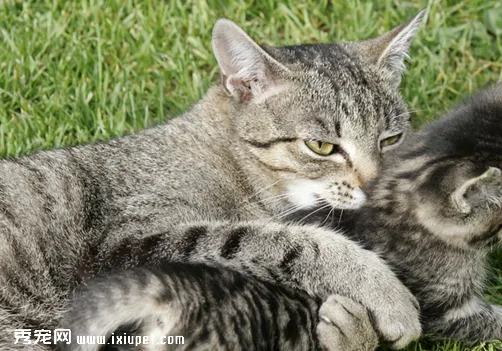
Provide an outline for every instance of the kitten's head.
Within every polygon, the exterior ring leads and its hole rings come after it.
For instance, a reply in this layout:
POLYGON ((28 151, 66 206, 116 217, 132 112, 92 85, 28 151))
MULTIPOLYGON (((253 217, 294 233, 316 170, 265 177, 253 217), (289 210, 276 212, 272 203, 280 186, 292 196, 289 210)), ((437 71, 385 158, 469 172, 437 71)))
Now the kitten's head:
POLYGON ((502 239, 502 85, 480 93, 463 103, 447 117, 429 125, 419 134, 410 138, 400 149, 390 153, 375 193, 375 201, 383 206, 388 206, 395 212, 403 214, 397 220, 406 222, 410 215, 431 232, 450 244, 466 248, 486 247, 502 239))
POLYGON ((358 42, 277 47, 261 47, 230 20, 218 20, 213 31, 213 49, 222 73, 222 85, 229 97, 228 107, 235 133, 234 145, 237 157, 253 186, 267 206, 274 211, 284 211, 291 208, 306 209, 323 205, 341 209, 358 208, 367 198, 361 188, 377 174, 383 153, 397 146, 409 130, 409 115, 398 89, 401 73, 410 42, 422 20, 423 12, 380 38, 358 42))

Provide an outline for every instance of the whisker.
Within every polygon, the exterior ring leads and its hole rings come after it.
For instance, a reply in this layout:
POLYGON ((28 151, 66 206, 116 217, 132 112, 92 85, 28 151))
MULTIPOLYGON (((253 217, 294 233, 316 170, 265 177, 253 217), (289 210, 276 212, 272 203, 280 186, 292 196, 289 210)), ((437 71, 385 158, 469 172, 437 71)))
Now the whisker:
POLYGON ((327 221, 332 213, 334 213, 335 208, 333 207, 332 207, 325 219, 321 224, 322 227, 327 221))
POLYGON ((281 218, 284 214, 288 213, 292 210, 295 210, 300 208, 302 206, 296 205, 291 207, 290 207, 283 211, 274 215, 273 214, 273 218, 277 219, 281 218))
POLYGON ((273 217, 275 219, 282 219, 282 218, 287 216, 292 213, 293 213, 298 210, 302 208, 304 206, 300 205, 296 205, 292 207, 291 207, 283 212, 278 214, 273 217))
POLYGON ((270 196, 272 197, 262 199, 261 201, 266 201, 271 199, 281 197, 285 197, 289 195, 287 194, 277 194, 279 195, 270 196))
POLYGON ((320 211, 331 206, 330 204, 327 204, 311 212, 297 222, 301 223, 299 222, 301 222, 315 213, 320 211))
POLYGON ((341 212, 339 218, 338 223, 336 227, 337 228, 341 227, 340 226, 341 221, 343 214, 343 209, 341 209, 341 212))
POLYGON ((269 185, 264 188, 261 189, 247 198, 242 201, 245 202, 246 202, 254 198, 265 191, 269 189, 275 185, 280 182, 280 179, 276 181, 269 185))
POLYGON ((288 194, 280 194, 278 195, 272 196, 268 198, 262 199, 258 199, 255 201, 248 202, 249 205, 258 204, 258 203, 267 204, 272 204, 281 200, 288 197, 288 194))
MULTIPOLYGON (((304 207, 302 206, 304 205, 296 205, 278 214, 273 216, 274 219, 281 219, 292 213, 304 207)), ((314 206, 322 202, 323 200, 320 199, 315 202, 314 201, 314 206)))
POLYGON ((291 207, 287 210, 283 212, 277 216, 277 219, 280 219, 289 215, 303 208, 303 205, 298 205, 291 207))

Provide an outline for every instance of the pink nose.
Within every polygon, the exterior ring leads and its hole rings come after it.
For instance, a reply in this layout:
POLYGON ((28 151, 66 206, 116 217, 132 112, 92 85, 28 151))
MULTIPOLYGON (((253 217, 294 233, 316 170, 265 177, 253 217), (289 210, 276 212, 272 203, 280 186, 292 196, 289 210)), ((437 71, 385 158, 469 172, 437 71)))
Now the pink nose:
POLYGON ((362 176, 361 174, 357 173, 356 178, 356 182, 355 182, 358 187, 362 189, 366 185, 366 181, 362 176))
POLYGON ((354 169, 355 175, 355 183, 358 187, 363 188, 367 186, 376 177, 377 173, 377 169, 376 165, 368 164, 364 166, 366 167, 360 167, 365 170, 361 173, 358 169, 354 169))

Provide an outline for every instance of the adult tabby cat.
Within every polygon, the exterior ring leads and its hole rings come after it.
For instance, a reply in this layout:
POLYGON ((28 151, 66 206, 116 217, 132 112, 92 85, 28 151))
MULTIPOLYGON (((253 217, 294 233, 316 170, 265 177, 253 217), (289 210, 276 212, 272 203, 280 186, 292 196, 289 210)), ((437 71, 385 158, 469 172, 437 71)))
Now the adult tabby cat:
POLYGON ((379 38, 353 43, 275 47, 260 47, 228 19, 218 21, 213 32, 213 48, 222 73, 222 85, 211 88, 202 100, 187 113, 165 125, 104 143, 38 153, 27 157, 0 161, 0 305, 0 348, 24 347, 13 343, 12 329, 56 326, 69 292, 78 284, 103 271, 161 260, 214 261, 268 280, 280 279, 287 285, 303 289, 324 299, 335 293, 352 298, 372 312, 378 332, 395 347, 403 346, 421 333, 415 299, 378 256, 336 233, 313 226, 281 223, 282 216, 297 209, 311 208, 322 203, 335 208, 357 208, 366 198, 360 187, 377 175, 381 154, 397 145, 409 129, 409 116, 398 90, 400 75, 409 44, 422 18, 420 14, 411 20, 379 38), (146 252, 151 250, 156 254, 145 257, 135 255, 136 250, 146 252), (137 247, 134 241, 144 237, 143 246, 137 247), (162 246, 156 233, 164 233, 162 246), (304 240, 311 244, 302 251, 304 240))
MULTIPOLYGON (((482 295, 487 273, 488 253, 502 238, 502 85, 480 93, 463 103, 447 117, 430 125, 420 133, 408 139, 405 145, 386 156, 383 169, 374 185, 367 203, 352 215, 353 225, 346 233, 372 250, 381 253, 419 300, 424 331, 430 337, 438 339, 449 338, 471 342, 502 340, 502 307, 483 301, 482 295)), ((226 334, 228 342, 233 340, 233 330, 237 325, 233 315, 227 316, 225 306, 230 305, 229 311, 242 315, 244 330, 264 332, 264 343, 273 339, 276 331, 286 341, 313 341, 309 344, 283 348, 303 350, 315 349, 313 328, 316 312, 316 301, 298 293, 271 292, 271 288, 221 279, 221 270, 213 278, 194 279, 182 269, 167 266, 124 273, 87 288, 75 301, 66 323, 82 335, 114 330, 122 323, 138 322, 142 328, 140 332, 147 334, 159 328, 159 334, 187 335, 187 345, 207 346, 201 336, 216 336, 218 331, 226 334), (166 321, 163 328, 146 322, 153 317, 166 321), (291 329, 295 331, 294 338, 286 333, 291 329), (124 312, 127 306, 135 313, 124 312), (296 328, 286 326, 290 320, 296 328)), ((321 307, 321 328, 332 328, 328 333, 320 333, 321 342, 328 336, 335 340, 336 350, 370 350, 376 347, 377 339, 365 311, 352 302, 335 297, 321 307), (358 311, 357 315, 344 315, 344 304, 351 304, 345 311, 358 311), (355 330, 358 334, 344 339, 345 333, 355 330)), ((314 243, 306 238, 298 247, 298 252, 307 252, 314 243)), ((151 253, 156 255, 169 247, 159 248, 151 253)), ((135 255, 146 255, 141 250, 139 245, 135 255)), ((241 349, 230 343, 229 349, 241 349)), ((197 267, 201 275, 205 267, 197 267)))

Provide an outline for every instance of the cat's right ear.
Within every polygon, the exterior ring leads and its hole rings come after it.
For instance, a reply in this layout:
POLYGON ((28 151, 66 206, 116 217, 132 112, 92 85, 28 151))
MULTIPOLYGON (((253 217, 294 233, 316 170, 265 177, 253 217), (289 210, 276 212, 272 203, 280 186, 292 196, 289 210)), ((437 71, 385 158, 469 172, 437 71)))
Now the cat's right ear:
POLYGON ((255 42, 239 27, 234 23, 227 19, 220 19, 216 23, 213 29, 212 36, 212 48, 221 70, 222 84, 227 93, 243 103, 262 100, 264 98, 280 91, 282 86, 281 79, 289 70, 273 58, 267 53, 255 42))
POLYGON ((473 207, 481 206, 489 202, 501 204, 502 202, 502 172, 499 168, 493 167, 489 167, 487 171, 477 177, 467 180, 451 194, 451 200, 454 207, 457 211, 463 214, 469 214, 472 210, 473 207))
POLYGON ((364 53, 368 60, 388 72, 397 87, 401 80, 401 74, 405 69, 404 61, 408 56, 408 52, 411 42, 423 21, 426 10, 423 10, 411 19, 383 35, 376 38, 363 41, 358 44, 362 47, 364 53))

